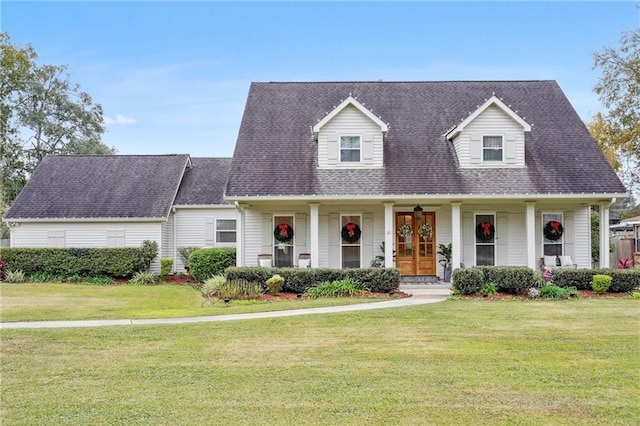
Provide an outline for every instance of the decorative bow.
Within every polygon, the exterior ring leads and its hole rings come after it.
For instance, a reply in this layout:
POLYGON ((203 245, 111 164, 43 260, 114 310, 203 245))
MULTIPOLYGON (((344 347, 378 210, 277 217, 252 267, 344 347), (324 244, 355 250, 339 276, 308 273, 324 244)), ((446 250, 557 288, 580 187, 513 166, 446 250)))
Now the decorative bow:
POLYGON ((560 222, 556 221, 550 221, 549 224, 553 230, 556 234, 560 234, 560 226, 561 226, 560 222))
POLYGON ((354 230, 356 226, 357 225, 353 223, 349 223, 345 225, 345 226, 348 232, 349 237, 354 237, 355 233, 354 230))
POLYGON ((481 222, 481 224, 480 224, 483 230, 483 235, 488 237, 489 236, 491 235, 491 229, 490 231, 491 224, 488 222, 481 222))
POLYGON ((283 238, 288 238, 288 234, 287 227, 288 229, 288 224, 282 223, 278 225, 280 232, 283 238))

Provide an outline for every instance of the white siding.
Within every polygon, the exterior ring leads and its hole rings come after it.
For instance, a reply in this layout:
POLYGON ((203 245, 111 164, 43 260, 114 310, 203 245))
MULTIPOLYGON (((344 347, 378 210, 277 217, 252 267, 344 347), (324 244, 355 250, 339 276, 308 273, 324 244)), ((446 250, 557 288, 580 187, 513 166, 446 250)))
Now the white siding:
POLYGON ((574 246, 573 259, 579 268, 591 268, 591 237, 590 206, 574 209, 573 240, 574 246))
MULTIPOLYGON (((511 211, 507 214, 508 240, 508 250, 506 262, 507 265, 527 265, 526 223, 526 216, 524 211, 522 212, 511 211)), ((525 208, 523 205, 522 207, 523 211, 525 208)))
POLYGON ((380 127, 355 107, 350 104, 337 114, 333 119, 323 126, 318 135, 318 164, 320 168, 347 168, 370 167, 383 167, 383 135, 380 127), (357 136, 361 136, 361 163, 339 163, 340 136, 357 136))
MULTIPOLYGON (((435 225, 436 248, 436 252, 437 254, 439 244, 448 244, 452 242, 451 215, 451 210, 450 206, 444 206, 435 212, 436 226, 435 225)), ((444 277, 444 268, 439 262, 441 256, 436 256, 436 274, 441 277, 444 277)))
POLYGON ((499 107, 492 105, 475 118, 453 141, 461 168, 496 167, 523 167, 525 163, 525 150, 524 131, 521 125, 514 120, 499 107), (504 164, 483 164, 481 160, 482 152, 482 136, 490 136, 488 135, 503 136, 503 154, 504 164))
MULTIPOLYGON (((223 207, 219 208, 193 208, 177 207, 175 215, 176 239, 175 245, 176 249, 183 247, 235 247, 236 244, 230 243, 217 243, 215 240, 215 231, 214 227, 216 219, 232 219, 236 220, 236 230, 239 224, 239 212, 234 208, 223 207)), ((175 271, 184 271, 184 266, 182 260, 179 255, 176 254, 175 271)), ((174 257, 173 253, 167 252, 166 257, 174 257)), ((173 230, 171 230, 171 238, 173 238, 173 230)), ((240 237, 237 233, 236 240, 240 237)))
POLYGON ((162 231, 162 250, 160 253, 160 258, 169 258, 174 259, 173 271, 175 271, 176 266, 176 262, 174 258, 175 253, 174 242, 174 220, 175 214, 171 213, 167 222, 162 223, 161 233, 162 231))
MULTIPOLYGON (((64 233, 65 247, 86 248, 104 248, 110 246, 108 235, 124 235, 124 247, 139 247, 144 240, 157 241, 159 253, 163 253, 162 236, 162 224, 158 222, 70 222, 23 222, 12 229, 11 240, 12 247, 48 247, 48 235, 53 232, 57 235, 64 233)), ((150 267, 153 272, 159 272, 159 262, 157 257, 150 267)))

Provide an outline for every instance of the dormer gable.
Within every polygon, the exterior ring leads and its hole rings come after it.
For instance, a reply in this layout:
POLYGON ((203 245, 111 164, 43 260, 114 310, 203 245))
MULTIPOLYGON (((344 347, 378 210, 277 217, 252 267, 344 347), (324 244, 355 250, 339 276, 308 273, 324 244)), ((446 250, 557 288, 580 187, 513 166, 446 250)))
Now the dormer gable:
POLYGON ((444 135, 446 139, 453 142, 459 162, 461 168, 484 168, 525 167, 525 132, 530 132, 532 127, 529 123, 501 100, 497 96, 493 95, 467 117, 457 125, 453 127, 444 135))
POLYGON ((329 122, 343 110, 350 105, 354 107, 376 124, 376 125, 380 127, 380 131, 386 133, 388 130, 388 125, 382 121, 380 117, 375 116, 372 111, 368 109, 350 94, 349 96, 330 112, 313 127, 314 136, 317 136, 321 128, 329 122))
POLYGON ((314 137, 318 144, 318 167, 323 168, 377 168, 383 166, 383 145, 384 137, 389 129, 388 124, 352 96, 350 95, 328 113, 312 127, 314 137))

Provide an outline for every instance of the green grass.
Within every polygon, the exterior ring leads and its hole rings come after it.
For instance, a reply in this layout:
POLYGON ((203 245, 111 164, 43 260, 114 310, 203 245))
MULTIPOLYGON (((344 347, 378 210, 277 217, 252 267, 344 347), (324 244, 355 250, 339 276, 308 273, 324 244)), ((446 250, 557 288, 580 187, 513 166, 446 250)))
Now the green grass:
POLYGON ((152 286, 134 286, 130 285, 110 286, 100 286, 73 284, 13 284, 1 283, 0 288, 0 322, 56 320, 165 318, 233 314, 330 306, 381 301, 377 299, 349 299, 295 300, 267 302, 234 300, 228 307, 221 300, 210 303, 203 298, 199 291, 189 286, 166 285, 152 286))
POLYGON ((634 425, 640 417, 639 399, 640 368, 638 324, 640 301, 636 299, 587 299, 556 301, 516 301, 452 300, 430 305, 350 313, 198 324, 63 329, 1 330, 2 375, 0 420, 1 424, 100 424, 191 425, 195 424, 272 425, 336 424, 347 425, 444 424, 521 425, 634 425))

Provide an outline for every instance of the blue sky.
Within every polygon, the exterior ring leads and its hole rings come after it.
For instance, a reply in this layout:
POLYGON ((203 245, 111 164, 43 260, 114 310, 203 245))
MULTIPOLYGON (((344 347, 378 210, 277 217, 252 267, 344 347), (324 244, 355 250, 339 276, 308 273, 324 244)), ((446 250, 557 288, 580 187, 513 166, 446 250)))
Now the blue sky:
POLYGON ((599 75, 593 68, 592 52, 616 43, 622 30, 631 30, 640 24, 640 10, 631 2, 504 3, 462 2, 207 2, 21 2, 4 0, 0 4, 1 29, 9 33, 15 46, 31 43, 40 56, 39 63, 67 64, 73 79, 104 108, 107 130, 102 140, 122 154, 188 153, 194 156, 231 156, 251 81, 453 80, 556 79, 584 120, 603 108, 593 90, 599 75))

